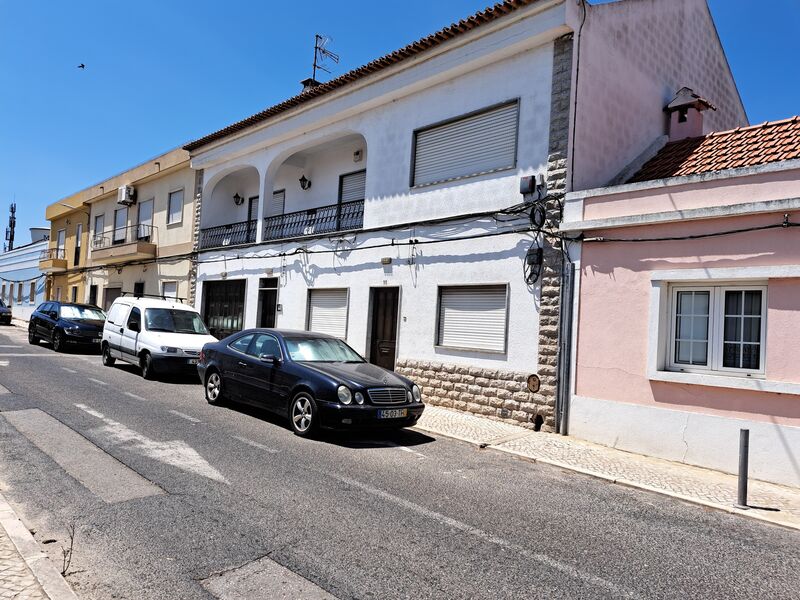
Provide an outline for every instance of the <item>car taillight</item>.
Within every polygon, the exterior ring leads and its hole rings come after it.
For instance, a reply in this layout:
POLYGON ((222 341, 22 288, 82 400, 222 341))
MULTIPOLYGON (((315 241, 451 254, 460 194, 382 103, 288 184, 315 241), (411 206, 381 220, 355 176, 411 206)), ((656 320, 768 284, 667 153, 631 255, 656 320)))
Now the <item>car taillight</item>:
POLYGON ((205 356, 204 351, 201 350, 199 356, 199 361, 200 363, 204 363, 205 361, 205 356))

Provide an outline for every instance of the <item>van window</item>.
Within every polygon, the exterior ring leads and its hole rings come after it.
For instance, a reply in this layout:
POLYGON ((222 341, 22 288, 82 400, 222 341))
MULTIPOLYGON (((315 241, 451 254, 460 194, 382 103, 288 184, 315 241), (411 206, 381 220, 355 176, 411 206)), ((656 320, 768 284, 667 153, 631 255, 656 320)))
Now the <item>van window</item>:
POLYGON ((126 304, 117 303, 113 305, 110 310, 107 317, 107 321, 114 324, 122 324, 130 306, 126 304))
POLYGON ((131 311, 127 323, 127 328, 141 330, 141 313, 138 308, 134 307, 131 311))
POLYGON ((157 331, 178 333, 197 334, 207 335, 208 331, 202 321, 199 314, 193 311, 162 308, 147 308, 145 311, 145 319, 146 329, 150 331, 157 331))

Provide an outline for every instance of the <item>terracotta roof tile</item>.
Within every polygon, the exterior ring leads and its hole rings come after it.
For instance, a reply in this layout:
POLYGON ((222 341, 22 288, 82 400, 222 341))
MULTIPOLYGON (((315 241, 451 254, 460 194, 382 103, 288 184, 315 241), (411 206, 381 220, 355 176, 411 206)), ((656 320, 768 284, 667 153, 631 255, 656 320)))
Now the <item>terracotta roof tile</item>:
POLYGON ((348 84, 408 59, 483 25, 494 21, 514 11, 536 3, 541 0, 505 0, 483 10, 395 51, 348 72, 330 81, 304 91, 297 95, 256 114, 196 140, 186 144, 183 148, 190 151, 249 127, 311 100, 327 94, 348 84))
POLYGON ((669 143, 653 158, 644 165, 629 181, 630 183, 665 178, 690 175, 796 159, 800 158, 800 117, 796 116, 782 121, 768 122, 754 126, 719 132, 669 143))

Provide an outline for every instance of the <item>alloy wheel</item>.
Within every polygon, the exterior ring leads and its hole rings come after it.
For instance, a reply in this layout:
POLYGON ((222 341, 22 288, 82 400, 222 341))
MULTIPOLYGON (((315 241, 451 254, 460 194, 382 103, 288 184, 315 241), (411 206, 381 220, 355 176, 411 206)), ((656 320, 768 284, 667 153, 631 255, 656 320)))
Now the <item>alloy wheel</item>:
POLYGON ((311 428, 313 421, 313 408, 310 399, 304 395, 300 395, 294 400, 291 416, 295 430, 301 434, 307 433, 311 428))
POLYGON ((222 381, 219 373, 214 372, 209 375, 206 384, 206 398, 209 404, 215 404, 219 402, 221 398, 222 386, 222 381))
POLYGON ((63 343, 64 345, 63 338, 61 332, 56 331, 53 337, 52 346, 53 344, 53 349, 57 352, 63 352, 63 343))
POLYGON ((35 329, 34 326, 30 326, 28 332, 28 339, 29 343, 33 345, 38 344, 38 338, 35 333, 35 329))

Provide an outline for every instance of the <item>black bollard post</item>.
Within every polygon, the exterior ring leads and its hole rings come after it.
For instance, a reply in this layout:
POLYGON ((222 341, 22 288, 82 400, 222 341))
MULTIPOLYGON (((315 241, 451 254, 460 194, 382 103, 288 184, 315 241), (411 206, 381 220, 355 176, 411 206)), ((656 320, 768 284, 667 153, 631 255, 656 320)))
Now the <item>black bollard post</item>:
POLYGON ((749 509, 747 504, 748 486, 749 454, 749 429, 740 429, 739 452, 738 492, 736 508, 745 510, 749 509))

